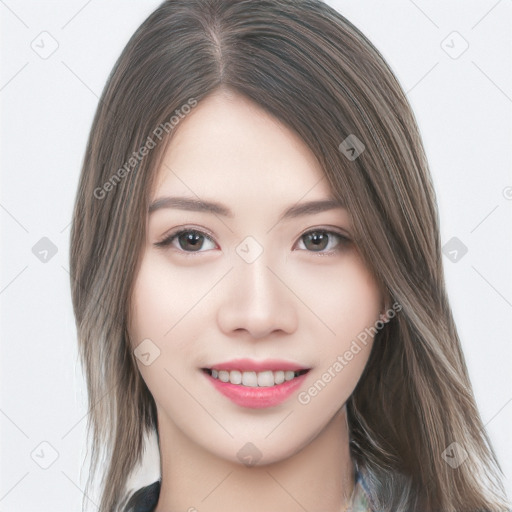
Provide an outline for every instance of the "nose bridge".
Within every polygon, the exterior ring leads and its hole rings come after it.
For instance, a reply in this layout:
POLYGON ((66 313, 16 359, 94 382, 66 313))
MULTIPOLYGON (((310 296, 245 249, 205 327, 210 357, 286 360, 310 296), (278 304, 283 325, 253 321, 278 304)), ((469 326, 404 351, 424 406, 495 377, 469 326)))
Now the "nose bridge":
POLYGON ((257 253, 255 246, 251 246, 252 241, 248 241, 246 246, 243 241, 237 249, 234 259, 230 287, 219 311, 219 323, 224 330, 231 331, 245 329, 255 338, 263 337, 276 330, 291 332, 295 329, 297 320, 293 296, 286 287, 275 274, 279 275, 279 271, 273 268, 276 260, 272 256, 271 251, 262 250, 257 253))
POLYGON ((234 265, 235 269, 235 274, 239 282, 240 289, 254 299, 255 305, 261 301, 265 304, 269 304, 275 298, 274 295, 279 292, 275 278, 269 268, 275 266, 275 258, 270 248, 264 246, 252 236, 247 236, 236 248, 236 252, 234 265))
POLYGON ((238 284, 242 293, 246 294, 247 298, 251 300, 253 307, 266 306, 270 309, 273 301, 277 298, 276 295, 281 295, 276 277, 270 270, 272 266, 268 253, 263 252, 255 261, 248 263, 242 260, 237 262, 234 267, 237 268, 236 274, 239 280, 238 284))

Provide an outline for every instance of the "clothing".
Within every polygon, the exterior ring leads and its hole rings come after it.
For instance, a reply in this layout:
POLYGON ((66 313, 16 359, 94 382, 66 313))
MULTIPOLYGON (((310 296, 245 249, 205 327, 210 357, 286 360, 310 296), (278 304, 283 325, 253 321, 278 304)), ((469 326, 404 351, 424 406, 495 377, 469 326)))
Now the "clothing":
POLYGON ((370 499, 367 485, 364 479, 360 473, 356 472, 355 486, 352 505, 350 510, 349 508, 349 512, 374 512, 370 505, 371 503, 370 499))
MULTIPOLYGON (((124 512, 154 512, 158 501, 160 491, 161 479, 151 484, 138 490, 131 498, 124 512)), ((370 499, 368 493, 368 489, 360 473, 356 473, 355 483, 352 506, 349 512, 373 512, 370 506, 370 499)))

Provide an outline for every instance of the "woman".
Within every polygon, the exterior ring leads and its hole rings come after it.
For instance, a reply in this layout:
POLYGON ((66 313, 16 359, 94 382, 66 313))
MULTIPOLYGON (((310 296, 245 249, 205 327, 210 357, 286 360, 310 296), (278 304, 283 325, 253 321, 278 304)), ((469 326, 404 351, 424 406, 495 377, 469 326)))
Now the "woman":
POLYGON ((499 467, 478 413, 445 290, 435 198, 417 124, 400 85, 378 51, 349 21, 320 1, 172 0, 164 2, 136 31, 113 69, 94 119, 76 200, 71 241, 72 292, 80 349, 88 384, 94 472, 103 449, 106 462, 99 510, 198 510, 461 511, 505 510, 499 467), (125 492, 126 479, 143 455, 145 433, 157 431, 162 479, 130 497, 125 492))

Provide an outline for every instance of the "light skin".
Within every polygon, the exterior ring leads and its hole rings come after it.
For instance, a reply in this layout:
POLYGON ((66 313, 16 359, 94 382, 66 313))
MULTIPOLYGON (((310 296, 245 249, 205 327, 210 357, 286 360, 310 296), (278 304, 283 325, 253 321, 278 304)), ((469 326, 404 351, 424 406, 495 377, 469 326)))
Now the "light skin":
POLYGON ((133 349, 147 338, 161 352, 149 366, 136 361, 157 406, 161 461, 162 484, 156 512, 298 511, 315 510, 338 512, 346 509, 354 484, 354 468, 350 457, 345 404, 361 376, 373 342, 371 338, 331 380, 304 405, 297 396, 308 391, 337 360, 365 328, 375 325, 384 309, 383 299, 375 280, 352 241, 351 217, 343 207, 278 220, 287 207, 333 197, 316 157, 298 136, 247 99, 227 91, 219 91, 200 102, 180 124, 167 150, 152 193, 151 202, 171 195, 218 202, 230 210, 233 216, 163 207, 148 214, 147 237, 133 292, 129 330, 133 349), (280 405, 256 409, 239 406, 217 391, 201 369, 237 358, 286 360, 311 369, 299 389, 280 405), (186 233, 166 246, 154 246, 178 229, 199 231, 208 235, 191 247, 186 233), (236 250, 249 235, 264 251, 250 264, 236 250), (256 447, 253 465, 245 466, 238 453, 249 442, 256 447), (306 232, 319 231, 324 243, 315 246, 306 232))

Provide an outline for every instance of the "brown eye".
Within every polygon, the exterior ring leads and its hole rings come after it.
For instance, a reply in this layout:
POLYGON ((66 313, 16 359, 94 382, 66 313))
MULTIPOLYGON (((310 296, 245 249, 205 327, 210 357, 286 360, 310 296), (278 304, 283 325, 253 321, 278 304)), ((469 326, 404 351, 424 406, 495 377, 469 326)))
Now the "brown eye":
POLYGON ((316 229, 308 232, 301 236, 301 239, 307 251, 314 252, 331 252, 339 249, 340 247, 349 242, 349 239, 343 235, 337 232, 320 229, 316 229))
POLYGON ((205 252, 202 250, 206 240, 215 246, 213 240, 206 234, 196 230, 188 230, 181 230, 173 233, 163 240, 155 244, 158 247, 166 247, 172 245, 181 252, 205 252), (178 246, 174 243, 177 242, 178 246))
POLYGON ((324 250, 327 246, 329 241, 329 237, 328 233, 315 231, 304 235, 305 245, 308 250, 319 251, 324 250))
POLYGON ((204 236, 196 232, 185 232, 180 234, 176 237, 178 241, 180 248, 184 250, 189 250, 196 251, 200 249, 203 243, 204 236))

